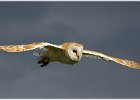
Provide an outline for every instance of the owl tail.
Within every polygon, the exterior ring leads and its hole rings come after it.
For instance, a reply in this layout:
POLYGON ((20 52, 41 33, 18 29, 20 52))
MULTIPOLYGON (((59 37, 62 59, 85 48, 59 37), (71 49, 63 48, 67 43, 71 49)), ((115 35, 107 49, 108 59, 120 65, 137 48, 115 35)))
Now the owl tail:
POLYGON ((131 68, 140 69, 140 64, 130 60, 125 60, 117 58, 114 58, 114 62, 118 63, 131 68))

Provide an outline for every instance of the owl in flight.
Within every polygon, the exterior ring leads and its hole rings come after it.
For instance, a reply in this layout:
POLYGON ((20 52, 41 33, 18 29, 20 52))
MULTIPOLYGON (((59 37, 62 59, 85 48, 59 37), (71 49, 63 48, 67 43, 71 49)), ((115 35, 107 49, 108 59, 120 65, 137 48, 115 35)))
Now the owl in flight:
POLYGON ((58 61, 59 62, 66 64, 75 64, 79 62, 82 56, 87 57, 102 59, 102 60, 115 62, 117 63, 131 68, 140 69, 140 64, 137 63, 133 61, 129 60, 125 60, 118 58, 106 55, 102 53, 94 51, 86 50, 83 49, 83 45, 78 43, 71 42, 67 42, 60 45, 56 45, 45 42, 37 42, 39 43, 34 43, 22 45, 12 45, 0 46, 0 50, 2 50, 8 52, 21 52, 26 51, 33 50, 38 48, 43 50, 43 52, 38 53, 39 58, 38 59, 38 64, 41 64, 41 67, 47 66, 49 63, 58 61))

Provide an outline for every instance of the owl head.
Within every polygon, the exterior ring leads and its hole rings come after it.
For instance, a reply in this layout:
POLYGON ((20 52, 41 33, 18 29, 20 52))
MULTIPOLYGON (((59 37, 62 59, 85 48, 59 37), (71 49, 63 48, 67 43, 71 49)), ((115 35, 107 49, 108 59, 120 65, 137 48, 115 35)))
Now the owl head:
POLYGON ((68 57, 72 60, 77 62, 80 61, 81 57, 82 57, 83 45, 76 43, 69 43, 68 47, 67 45, 66 53, 68 57))

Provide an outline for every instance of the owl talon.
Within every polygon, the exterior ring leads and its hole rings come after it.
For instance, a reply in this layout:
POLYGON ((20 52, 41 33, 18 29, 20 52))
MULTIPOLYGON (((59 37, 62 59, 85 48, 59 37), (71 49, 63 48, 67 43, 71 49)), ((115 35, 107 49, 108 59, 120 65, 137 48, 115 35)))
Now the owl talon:
POLYGON ((44 62, 41 66, 42 67, 49 65, 48 64, 48 62, 44 62))
POLYGON ((41 57, 43 58, 39 60, 38 63, 39 64, 41 64, 41 67, 47 66, 49 63, 49 58, 47 58, 41 57))

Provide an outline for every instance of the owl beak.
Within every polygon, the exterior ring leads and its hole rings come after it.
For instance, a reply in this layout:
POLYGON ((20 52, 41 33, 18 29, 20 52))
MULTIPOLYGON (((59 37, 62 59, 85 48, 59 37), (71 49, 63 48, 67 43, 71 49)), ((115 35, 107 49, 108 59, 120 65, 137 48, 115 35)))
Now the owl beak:
POLYGON ((79 56, 77 54, 78 59, 79 61, 79 56))
POLYGON ((81 58, 81 57, 77 54, 78 60, 79 62, 81 58))

